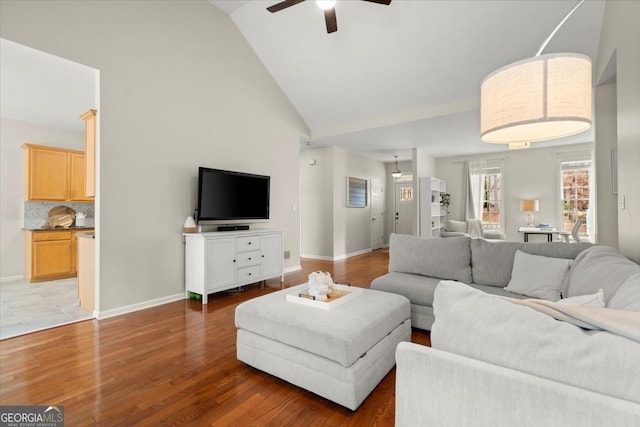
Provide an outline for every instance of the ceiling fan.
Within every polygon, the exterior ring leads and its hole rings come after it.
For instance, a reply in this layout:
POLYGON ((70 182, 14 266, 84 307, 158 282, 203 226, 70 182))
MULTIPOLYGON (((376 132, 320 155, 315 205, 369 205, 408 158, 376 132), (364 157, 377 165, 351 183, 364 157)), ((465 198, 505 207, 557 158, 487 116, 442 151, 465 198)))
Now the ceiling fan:
MULTIPOLYGON (((320 8, 324 10, 327 33, 332 33, 337 31, 337 23, 335 9, 336 0, 317 0, 316 2, 320 8)), ((267 8, 268 12, 274 13, 295 5, 306 0, 286 0, 267 8)), ((392 0, 361 0, 369 2, 386 5, 390 4, 392 0)))

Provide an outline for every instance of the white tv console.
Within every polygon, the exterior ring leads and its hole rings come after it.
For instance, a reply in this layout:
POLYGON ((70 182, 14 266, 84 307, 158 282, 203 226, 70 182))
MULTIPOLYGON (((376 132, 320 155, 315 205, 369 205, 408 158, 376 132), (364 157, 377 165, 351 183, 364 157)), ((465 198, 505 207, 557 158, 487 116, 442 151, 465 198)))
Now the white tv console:
POLYGON ((186 245, 185 254, 185 270, 186 298, 190 298, 190 293, 196 293, 202 295, 202 304, 208 304, 208 294, 238 287, 247 284, 254 283, 278 276, 284 283, 283 256, 282 244, 283 240, 283 231, 272 229, 255 229, 253 230, 193 233, 184 233, 186 245))

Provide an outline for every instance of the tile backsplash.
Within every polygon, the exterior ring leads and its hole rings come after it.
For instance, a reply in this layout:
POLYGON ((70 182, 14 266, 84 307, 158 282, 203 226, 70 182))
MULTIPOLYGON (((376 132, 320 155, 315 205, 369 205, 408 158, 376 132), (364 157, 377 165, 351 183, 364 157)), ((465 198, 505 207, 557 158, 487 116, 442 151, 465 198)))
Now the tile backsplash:
POLYGON ((48 220, 48 214, 51 209, 57 206, 66 206, 72 209, 76 212, 82 212, 86 214, 85 225, 93 228, 95 219, 94 203, 90 202, 63 202, 57 201, 53 202, 37 201, 24 201, 24 228, 38 228, 47 224, 48 220))

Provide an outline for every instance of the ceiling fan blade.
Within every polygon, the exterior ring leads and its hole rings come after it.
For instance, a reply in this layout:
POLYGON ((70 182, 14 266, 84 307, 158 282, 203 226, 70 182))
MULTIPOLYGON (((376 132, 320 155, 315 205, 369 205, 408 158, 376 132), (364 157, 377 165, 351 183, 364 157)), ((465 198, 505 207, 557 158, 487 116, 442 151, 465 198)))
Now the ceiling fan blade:
POLYGON ((388 5, 390 4, 392 0, 362 0, 365 1, 379 4, 388 5))
POLYGON ((270 12, 274 13, 287 8, 295 5, 304 1, 306 0, 286 0, 271 6, 266 9, 270 12))
POLYGON ((329 9, 324 11, 327 33, 337 32, 337 22, 335 8, 334 8, 329 9))

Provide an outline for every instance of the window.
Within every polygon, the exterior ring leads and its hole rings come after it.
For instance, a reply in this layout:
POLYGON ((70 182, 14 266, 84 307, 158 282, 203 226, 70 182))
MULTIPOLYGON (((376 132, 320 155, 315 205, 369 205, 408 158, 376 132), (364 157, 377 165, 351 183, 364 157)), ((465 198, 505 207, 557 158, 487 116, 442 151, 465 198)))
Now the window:
POLYGON ((494 166, 484 168, 483 185, 483 197, 482 222, 484 230, 491 230, 502 231, 501 223, 502 199, 502 166, 494 166))
POLYGON ((413 187, 402 187, 400 190, 400 200, 404 202, 409 202, 413 200, 413 187))
POLYGON ((562 218, 561 223, 562 230, 571 232, 578 219, 585 221, 579 230, 580 241, 593 241, 593 233, 590 231, 592 227, 592 208, 595 204, 592 199, 591 182, 592 184, 592 161, 589 159, 582 160, 560 161, 561 206, 562 218))
POLYGON ((469 198, 470 204, 467 208, 467 217, 471 219, 481 219, 484 230, 489 230, 501 232, 504 228, 504 215, 502 215, 503 195, 503 165, 495 162, 482 162, 469 162, 469 198))
POLYGON ((351 177, 347 177, 348 186, 347 193, 347 206, 350 207, 358 207, 358 208, 367 206, 367 180, 358 178, 351 177))

